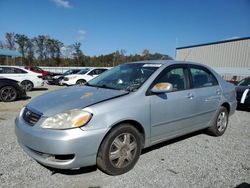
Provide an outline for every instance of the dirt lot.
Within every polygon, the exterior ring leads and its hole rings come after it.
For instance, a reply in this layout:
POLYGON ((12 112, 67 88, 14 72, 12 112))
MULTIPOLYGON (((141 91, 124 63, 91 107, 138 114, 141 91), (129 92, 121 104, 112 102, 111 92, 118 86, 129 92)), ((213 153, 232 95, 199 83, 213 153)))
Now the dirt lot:
MULTIPOLYGON (((238 111, 230 118, 229 126, 225 134, 221 137, 212 137, 200 132, 194 133, 187 136, 172 140, 145 150, 133 170, 123 175, 114 177, 106 175, 94 167, 84 168, 75 171, 65 170, 53 170, 45 168, 26 155, 17 144, 14 132, 14 120, 21 108, 31 100, 31 99, 9 103, 0 102, 0 187, 100 187, 234 187, 245 184, 249 186, 250 182, 250 112, 238 111)), ((49 90, 41 89, 27 93, 32 98, 49 91, 62 88, 58 86, 47 86, 49 90)))

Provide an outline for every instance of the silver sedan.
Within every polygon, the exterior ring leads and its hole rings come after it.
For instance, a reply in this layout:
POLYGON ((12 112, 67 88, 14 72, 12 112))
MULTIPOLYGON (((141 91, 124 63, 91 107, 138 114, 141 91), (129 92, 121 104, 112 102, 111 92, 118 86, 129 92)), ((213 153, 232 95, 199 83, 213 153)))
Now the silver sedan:
POLYGON ((229 115, 234 113, 237 105, 234 85, 224 81, 218 74, 208 67, 197 63, 170 61, 144 61, 124 64, 109 70, 82 86, 74 86, 45 94, 34 99, 22 109, 16 120, 16 135, 20 145, 26 153, 43 165, 61 169, 77 169, 84 166, 97 165, 99 169, 108 174, 113 175, 122 174, 132 169, 139 158, 142 149, 167 140, 192 132, 204 129, 210 134, 216 136, 221 136, 227 128, 229 115))

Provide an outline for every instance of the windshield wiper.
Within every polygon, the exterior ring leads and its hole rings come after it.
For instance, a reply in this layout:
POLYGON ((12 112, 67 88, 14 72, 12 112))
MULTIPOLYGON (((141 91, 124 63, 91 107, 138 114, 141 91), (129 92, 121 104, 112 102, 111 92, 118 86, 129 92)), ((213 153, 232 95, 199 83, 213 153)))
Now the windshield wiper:
POLYGON ((98 86, 100 85, 94 86, 96 87, 108 89, 118 90, 112 87, 107 86, 107 85, 104 84, 102 85, 98 86))

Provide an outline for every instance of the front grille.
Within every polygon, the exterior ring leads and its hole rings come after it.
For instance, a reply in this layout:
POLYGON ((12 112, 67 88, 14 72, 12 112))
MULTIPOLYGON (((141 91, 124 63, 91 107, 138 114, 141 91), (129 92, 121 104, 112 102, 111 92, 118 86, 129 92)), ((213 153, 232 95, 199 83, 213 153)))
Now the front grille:
POLYGON ((22 116, 25 121, 32 126, 36 124, 34 123, 37 123, 41 117, 41 114, 35 112, 31 110, 26 107, 23 112, 22 116))

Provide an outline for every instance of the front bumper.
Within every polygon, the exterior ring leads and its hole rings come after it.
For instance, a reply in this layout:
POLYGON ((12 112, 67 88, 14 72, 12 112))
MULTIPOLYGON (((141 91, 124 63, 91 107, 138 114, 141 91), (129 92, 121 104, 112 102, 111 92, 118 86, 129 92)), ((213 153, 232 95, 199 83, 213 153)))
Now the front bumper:
POLYGON ((36 80, 33 81, 34 87, 34 88, 38 88, 44 86, 44 80, 40 79, 36 80))
POLYGON ((62 80, 61 83, 63 85, 72 86, 70 85, 75 85, 76 84, 76 80, 72 79, 73 80, 67 80, 69 81, 62 80))
POLYGON ((18 141, 20 145, 27 154, 36 160, 43 165, 55 168, 62 169, 73 169, 96 164, 96 156, 100 145, 104 137, 108 130, 104 129, 93 130, 89 131, 84 131, 80 128, 65 130, 50 130, 29 126, 20 116, 16 118, 15 125, 15 131, 18 141))

